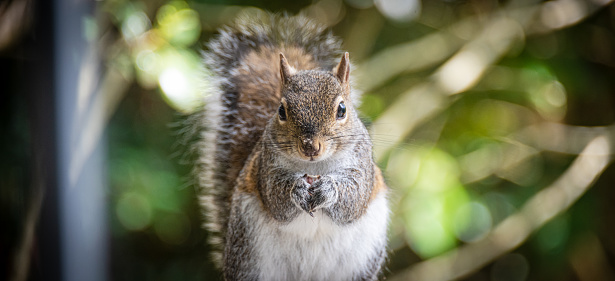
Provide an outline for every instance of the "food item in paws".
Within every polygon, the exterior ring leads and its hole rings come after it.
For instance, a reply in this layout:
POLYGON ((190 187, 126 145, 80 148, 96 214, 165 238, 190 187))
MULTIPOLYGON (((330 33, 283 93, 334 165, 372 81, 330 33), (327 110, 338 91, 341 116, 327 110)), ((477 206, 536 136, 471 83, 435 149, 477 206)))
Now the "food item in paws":
POLYGON ((302 177, 304 177, 306 181, 310 186, 322 176, 318 175, 310 175, 306 174, 302 177))

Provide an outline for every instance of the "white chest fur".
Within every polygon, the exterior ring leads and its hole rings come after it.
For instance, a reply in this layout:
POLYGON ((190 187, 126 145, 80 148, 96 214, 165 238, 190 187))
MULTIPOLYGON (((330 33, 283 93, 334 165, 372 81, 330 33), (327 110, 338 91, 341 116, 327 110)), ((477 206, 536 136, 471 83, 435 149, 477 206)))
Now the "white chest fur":
MULTIPOLYGON (((288 224, 281 225, 267 218, 260 212, 254 212, 245 215, 250 217, 254 232, 254 252, 258 256, 256 268, 260 269, 259 275, 261 280, 350 280, 368 268, 369 263, 379 256, 386 243, 386 236, 388 217, 389 212, 386 197, 383 191, 376 199, 372 201, 365 215, 355 222, 343 226, 337 225, 321 211, 316 212, 313 218, 304 213, 288 224)), ((247 204, 257 204, 257 202, 245 202, 256 198, 251 198, 243 202, 247 204)))

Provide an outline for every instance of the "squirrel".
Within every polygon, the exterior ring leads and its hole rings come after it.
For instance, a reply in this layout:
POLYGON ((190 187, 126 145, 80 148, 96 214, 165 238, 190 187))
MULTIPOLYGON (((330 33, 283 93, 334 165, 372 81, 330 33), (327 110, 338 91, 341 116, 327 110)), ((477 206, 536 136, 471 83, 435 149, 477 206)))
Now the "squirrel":
POLYGON ((386 185, 381 172, 373 160, 372 145, 368 132, 357 112, 359 96, 357 91, 351 89, 349 54, 341 52, 340 41, 322 26, 303 16, 264 14, 239 17, 233 25, 222 28, 219 35, 209 42, 207 51, 203 51, 205 105, 198 118, 200 137, 197 144, 199 159, 195 167, 199 189, 199 200, 205 216, 205 227, 210 233, 209 241, 213 248, 213 261, 222 272, 224 280, 377 280, 382 274, 381 269, 386 259, 387 233, 389 214, 386 185))

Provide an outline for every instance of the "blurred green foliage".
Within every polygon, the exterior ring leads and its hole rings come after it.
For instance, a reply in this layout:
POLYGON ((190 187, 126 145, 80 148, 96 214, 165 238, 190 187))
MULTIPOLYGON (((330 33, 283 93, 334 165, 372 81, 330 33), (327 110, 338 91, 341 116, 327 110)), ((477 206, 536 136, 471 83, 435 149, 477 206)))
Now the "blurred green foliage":
MULTIPOLYGON (((197 77, 208 74, 201 64, 199 53, 204 44, 221 25, 230 23, 238 13, 262 9, 295 13, 301 10, 329 27, 343 39, 361 74, 398 70, 382 82, 370 84, 366 75, 358 84, 371 85, 364 97, 361 109, 367 121, 377 127, 380 116, 426 81, 436 81, 434 74, 456 51, 446 55, 448 47, 458 50, 479 40, 476 33, 510 7, 515 7, 515 1, 411 1, 398 7, 391 1, 354 0, 310 1, 145 1, 114 0, 100 3, 101 16, 109 23, 99 33, 114 38, 105 54, 106 69, 120 73, 130 86, 110 123, 109 173, 111 180, 109 212, 112 229, 112 267, 114 280, 207 280, 217 276, 208 260, 207 249, 195 192, 190 180, 189 166, 179 165, 184 144, 177 135, 186 121, 184 115, 198 109, 202 86, 197 77), (414 53, 402 53, 403 57, 420 57, 420 65, 399 66, 393 52, 409 43, 420 42, 433 34, 451 36, 447 46, 425 44, 414 53), (361 69, 375 58, 381 60, 382 69, 361 69)), ((391 197, 393 212, 390 234, 391 255, 388 275, 393 276, 412 265, 485 238, 493 228, 518 211, 532 197, 564 173, 585 143, 580 138, 589 127, 611 125, 615 120, 615 79, 615 9, 611 6, 595 8, 590 2, 556 1, 552 4, 537 2, 517 6, 519 10, 535 6, 542 10, 534 21, 523 27, 524 37, 514 42, 481 73, 476 82, 459 94, 452 93, 408 134, 397 140, 386 134, 373 134, 374 144, 392 147, 380 160, 392 188, 391 197), (540 124, 574 124, 563 131, 531 130, 540 124), (582 10, 567 10, 557 4, 582 5, 582 10), (560 17, 553 17, 549 11, 559 8, 564 9, 560 17), (565 22, 576 16, 578 21, 565 22)), ((468 275, 470 280, 587 280, 587 272, 597 272, 597 277, 614 277, 615 246, 613 174, 611 166, 576 204, 544 225, 521 247, 468 275)), ((470 59, 456 75, 463 76, 475 66, 470 59)))
POLYGON ((212 274, 212 264, 208 261, 207 246, 204 242, 205 233, 201 226, 201 216, 198 206, 194 188, 186 178, 189 174, 189 166, 179 165, 181 157, 177 155, 176 129, 170 125, 181 121, 177 114, 157 93, 133 87, 120 106, 112 119, 109 134, 110 147, 108 164, 111 187, 109 194, 109 215, 112 238, 111 242, 112 280, 205 280, 212 274))

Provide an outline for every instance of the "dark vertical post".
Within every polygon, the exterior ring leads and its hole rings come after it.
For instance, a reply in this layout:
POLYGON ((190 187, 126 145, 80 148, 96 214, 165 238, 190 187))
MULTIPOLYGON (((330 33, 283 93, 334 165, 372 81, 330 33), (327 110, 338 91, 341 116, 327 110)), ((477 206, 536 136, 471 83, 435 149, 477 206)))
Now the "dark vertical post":
POLYGON ((105 209, 105 192, 106 182, 104 174, 105 145, 104 138, 104 97, 99 97, 100 65, 95 39, 86 37, 87 19, 93 19, 96 2, 91 0, 56 0, 54 9, 55 21, 54 73, 56 98, 55 102, 57 126, 58 176, 58 192, 60 224, 62 271, 63 280, 72 281, 88 280, 93 281, 106 280, 107 242, 107 235, 105 209))
POLYGON ((32 48, 35 55, 31 64, 33 84, 29 86, 29 99, 33 113, 31 114, 35 160, 35 182, 39 183, 44 194, 37 240, 38 256, 34 257, 30 278, 36 280, 107 280, 107 235, 105 202, 106 181, 105 176, 104 103, 98 92, 100 73, 100 66, 95 40, 86 38, 86 21, 94 17, 96 2, 92 0, 41 0, 36 2, 34 7, 36 15, 32 48))

